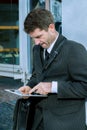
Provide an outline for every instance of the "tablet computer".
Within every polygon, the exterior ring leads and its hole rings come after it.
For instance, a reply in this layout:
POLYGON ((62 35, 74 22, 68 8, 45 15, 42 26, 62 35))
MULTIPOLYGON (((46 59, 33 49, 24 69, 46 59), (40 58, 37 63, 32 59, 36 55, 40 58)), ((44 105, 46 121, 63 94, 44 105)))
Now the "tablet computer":
POLYGON ((16 95, 22 97, 47 97, 47 95, 44 95, 36 93, 28 94, 24 94, 17 89, 5 89, 5 91, 16 95))

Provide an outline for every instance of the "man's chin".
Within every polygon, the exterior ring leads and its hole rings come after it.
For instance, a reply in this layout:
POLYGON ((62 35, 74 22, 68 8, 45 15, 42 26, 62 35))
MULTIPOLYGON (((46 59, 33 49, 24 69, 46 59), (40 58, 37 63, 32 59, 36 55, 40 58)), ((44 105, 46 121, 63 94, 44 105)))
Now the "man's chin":
POLYGON ((47 45, 46 44, 42 44, 41 47, 45 49, 46 47, 47 49, 47 45))

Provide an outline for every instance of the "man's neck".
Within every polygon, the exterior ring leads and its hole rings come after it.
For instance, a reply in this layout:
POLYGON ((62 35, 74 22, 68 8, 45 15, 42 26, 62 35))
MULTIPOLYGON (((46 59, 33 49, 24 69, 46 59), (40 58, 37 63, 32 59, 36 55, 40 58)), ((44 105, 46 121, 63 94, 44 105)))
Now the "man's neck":
POLYGON ((51 43, 49 48, 47 49, 48 53, 50 53, 55 43, 59 36, 59 34, 56 30, 56 33, 55 40, 51 43))

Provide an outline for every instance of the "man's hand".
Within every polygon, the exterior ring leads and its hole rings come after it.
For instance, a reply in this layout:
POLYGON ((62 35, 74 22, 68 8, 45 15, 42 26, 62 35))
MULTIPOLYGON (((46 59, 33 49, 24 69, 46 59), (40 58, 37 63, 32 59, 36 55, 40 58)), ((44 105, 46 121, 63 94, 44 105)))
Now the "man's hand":
POLYGON ((33 92, 45 95, 49 93, 51 93, 52 83, 50 82, 40 82, 40 83, 36 85, 33 89, 29 90, 29 94, 32 94, 33 92))
POLYGON ((32 89, 28 86, 23 86, 18 89, 18 90, 24 94, 29 94, 29 91, 32 89))

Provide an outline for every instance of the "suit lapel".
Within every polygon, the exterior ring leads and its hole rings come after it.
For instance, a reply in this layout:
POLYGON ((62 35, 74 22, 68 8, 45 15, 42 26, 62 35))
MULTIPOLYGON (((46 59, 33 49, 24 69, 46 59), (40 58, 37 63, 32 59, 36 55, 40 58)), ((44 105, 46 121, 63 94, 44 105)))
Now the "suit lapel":
POLYGON ((64 39, 66 39, 64 36, 60 35, 59 36, 53 48, 54 49, 52 49, 50 54, 52 55, 53 53, 56 49, 57 47, 58 49, 58 47, 64 39))
MULTIPOLYGON (((61 35, 60 34, 52 50, 51 51, 49 58, 49 60, 44 64, 43 69, 44 70, 45 68, 45 71, 52 62, 55 57, 56 57, 54 52, 56 51, 56 48, 57 50, 59 46, 60 48, 60 43, 61 45, 63 41, 64 42, 66 38, 61 35)), ((59 55, 59 52, 58 53, 59 55)), ((57 54, 56 53, 56 55, 57 55, 57 54)))
POLYGON ((39 74, 41 74, 42 72, 48 68, 49 65, 51 64, 54 58, 54 51, 58 48, 58 46, 60 46, 60 45, 63 40, 67 39, 61 35, 60 34, 50 54, 49 60, 45 64, 43 64, 44 61, 43 61, 43 49, 39 45, 38 46, 37 45, 35 46, 36 49, 35 49, 35 51, 34 51, 35 61, 36 61, 37 70, 39 70, 39 74), (38 60, 37 59, 38 59, 38 60), (37 61, 36 60, 37 60, 37 61))

